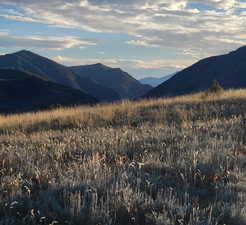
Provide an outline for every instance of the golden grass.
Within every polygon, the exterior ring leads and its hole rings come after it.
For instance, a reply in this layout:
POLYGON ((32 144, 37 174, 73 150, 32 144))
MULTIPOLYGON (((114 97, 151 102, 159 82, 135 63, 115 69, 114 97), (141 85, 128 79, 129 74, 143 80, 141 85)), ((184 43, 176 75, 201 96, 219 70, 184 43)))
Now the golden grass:
POLYGON ((46 111, 42 111, 33 113, 26 113, 10 115, 0 115, 0 129, 7 128, 16 128, 27 127, 45 121, 47 125, 48 121, 60 120, 67 120, 72 121, 75 123, 87 122, 93 119, 92 114, 106 121, 111 121, 114 115, 120 112, 124 112, 130 117, 134 117, 136 110, 143 107, 147 108, 155 106, 163 106, 171 104, 184 103, 194 103, 215 101, 227 99, 240 99, 246 97, 246 89, 238 89, 236 90, 228 90, 219 95, 211 95, 207 97, 204 97, 204 93, 200 93, 169 98, 150 99, 146 99, 138 101, 123 101, 118 103, 106 104, 99 104, 95 106, 84 106, 54 109, 46 111))
POLYGON ((93 107, 87 106, 54 109, 40 112, 0 116, 0 225, 16 224, 21 225, 48 225, 53 224, 68 225, 151 225, 225 225, 246 225, 246 176, 245 172, 246 164, 245 150, 246 142, 246 90, 228 90, 216 95, 200 93, 172 98, 121 102, 112 104, 99 104, 93 107))

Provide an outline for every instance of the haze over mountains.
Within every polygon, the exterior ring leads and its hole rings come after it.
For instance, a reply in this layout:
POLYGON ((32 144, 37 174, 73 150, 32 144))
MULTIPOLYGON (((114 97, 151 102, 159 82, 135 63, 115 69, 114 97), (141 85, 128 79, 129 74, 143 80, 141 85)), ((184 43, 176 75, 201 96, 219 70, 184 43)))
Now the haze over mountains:
POLYGON ((173 74, 172 74, 162 77, 146 77, 139 80, 142 84, 146 84, 152 86, 152 87, 156 87, 169 79, 175 74, 177 74, 175 73, 173 74))
POLYGON ((205 90, 209 88, 214 80, 217 80, 223 87, 227 89, 246 88, 246 46, 243 47, 224 55, 210 57, 206 58, 179 72, 171 78, 157 87, 151 90, 145 97, 159 97, 174 96, 197 92, 205 90))
MULTIPOLYGON (((130 99, 139 97, 144 94, 152 88, 142 84, 128 74, 118 69, 107 67, 107 73, 102 68, 106 66, 99 67, 96 65, 92 65, 90 66, 96 73, 100 73, 100 75, 96 74, 78 74, 68 67, 57 63, 47 58, 38 55, 29 51, 24 50, 11 54, 9 54, 0 56, 0 68, 10 68, 24 71, 33 73, 38 75, 48 80, 71 88, 78 89, 85 92, 101 101, 109 101, 109 102, 126 98, 130 99), (96 80, 97 76, 102 78, 96 80)), ((84 66, 86 68, 89 66, 84 66)))

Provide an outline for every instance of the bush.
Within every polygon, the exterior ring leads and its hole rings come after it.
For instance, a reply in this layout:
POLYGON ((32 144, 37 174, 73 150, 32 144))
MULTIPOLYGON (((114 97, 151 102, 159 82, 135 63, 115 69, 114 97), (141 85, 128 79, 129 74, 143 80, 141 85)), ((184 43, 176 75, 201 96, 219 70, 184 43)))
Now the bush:
POLYGON ((220 93, 224 90, 223 88, 217 80, 214 80, 212 84, 212 86, 207 90, 211 93, 217 93, 215 94, 220 93))
POLYGON ((202 99, 206 98, 212 95, 212 96, 215 95, 220 95, 224 90, 224 89, 217 80, 214 80, 212 83, 211 87, 205 91, 203 95, 202 94, 202 99))

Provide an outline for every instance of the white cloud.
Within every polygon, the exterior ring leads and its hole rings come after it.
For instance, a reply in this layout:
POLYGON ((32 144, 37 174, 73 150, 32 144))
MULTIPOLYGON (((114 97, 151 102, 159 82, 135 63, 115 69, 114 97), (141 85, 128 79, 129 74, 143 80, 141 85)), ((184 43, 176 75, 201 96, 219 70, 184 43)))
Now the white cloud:
POLYGON ((104 51, 100 51, 96 53, 100 55, 105 55, 105 52, 104 51))
POLYGON ((7 48, 15 47, 28 48, 46 49, 55 50, 61 50, 74 47, 79 47, 81 48, 97 44, 96 40, 83 39, 73 36, 58 37, 46 36, 35 35, 29 36, 16 36, 6 32, 0 32, 0 47, 7 48))
POLYGON ((97 58, 73 58, 59 55, 55 57, 54 56, 53 60, 59 63, 64 64, 69 66, 82 65, 86 65, 99 63, 99 62, 111 67, 129 68, 140 69, 164 69, 169 68, 177 70, 180 70, 192 64, 192 60, 175 59, 177 60, 165 60, 161 59, 153 60, 128 59, 120 58, 103 58, 105 59, 97 58))
MULTIPOLYGON (((46 0, 38 1, 28 0, 24 1, 16 0, 6 0, 5 3, 17 5, 24 9, 20 12, 11 12, 1 15, 10 19, 26 21, 36 21, 69 28, 77 28, 95 32, 113 32, 129 34, 135 36, 137 40, 130 40, 126 43, 130 45, 135 45, 147 47, 170 47, 178 49, 182 54, 191 56, 195 58, 224 53, 240 46, 246 44, 245 30, 246 18, 243 13, 236 13, 236 10, 245 7, 245 2, 237 0, 65 0, 46 0), (189 3, 198 3, 211 6, 213 9, 198 10, 189 8, 189 3)), ((75 40, 71 41, 63 40, 62 46, 88 46, 75 40)))
POLYGON ((125 42, 130 45, 140 46, 149 47, 158 47, 158 45, 148 43, 147 41, 143 40, 132 40, 125 42))
POLYGON ((194 2, 201 3, 206 5, 210 5, 217 8, 227 10, 235 7, 237 2, 237 0, 187 0, 190 2, 194 2))
POLYGON ((58 55, 59 56, 53 57, 53 60, 59 63, 64 64, 69 66, 82 65, 86 65, 99 63, 99 62, 109 66, 116 67, 119 65, 122 60, 120 59, 109 58, 109 59, 91 58, 75 58, 58 55))

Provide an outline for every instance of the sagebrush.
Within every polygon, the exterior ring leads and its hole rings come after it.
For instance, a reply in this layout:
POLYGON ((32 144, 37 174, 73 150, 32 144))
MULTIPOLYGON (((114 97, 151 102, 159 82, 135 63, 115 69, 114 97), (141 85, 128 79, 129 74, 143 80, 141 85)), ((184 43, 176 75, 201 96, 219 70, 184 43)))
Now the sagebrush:
POLYGON ((43 112, 16 115, 0 116, 0 225, 33 224, 109 225, 246 225, 246 176, 245 172, 246 164, 246 90, 229 90, 220 95, 203 98, 203 93, 167 99, 145 100, 137 102, 124 101, 116 104, 100 105, 92 107, 61 108, 43 112))

